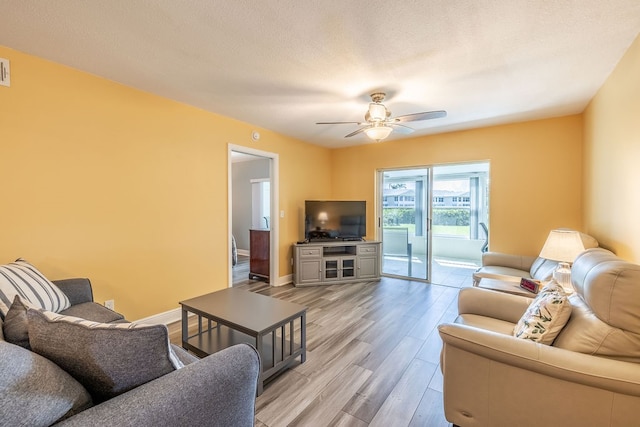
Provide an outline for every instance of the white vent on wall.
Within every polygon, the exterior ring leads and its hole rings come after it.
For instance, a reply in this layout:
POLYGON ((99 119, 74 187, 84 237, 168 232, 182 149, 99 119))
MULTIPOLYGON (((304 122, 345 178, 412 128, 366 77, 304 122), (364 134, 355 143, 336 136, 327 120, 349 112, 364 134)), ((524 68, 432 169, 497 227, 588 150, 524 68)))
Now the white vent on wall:
POLYGON ((9 87, 10 85, 10 78, 9 61, 8 59, 0 58, 0 86, 5 86, 9 87))

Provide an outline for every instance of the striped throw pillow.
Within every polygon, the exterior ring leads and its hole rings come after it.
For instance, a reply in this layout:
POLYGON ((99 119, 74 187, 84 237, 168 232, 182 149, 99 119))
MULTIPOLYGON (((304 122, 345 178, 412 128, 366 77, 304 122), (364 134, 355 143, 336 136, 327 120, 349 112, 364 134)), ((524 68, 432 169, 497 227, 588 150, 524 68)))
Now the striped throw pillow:
POLYGON ((70 307, 70 302, 68 298, 56 285, 52 283, 39 271, 34 266, 19 258, 15 262, 4 265, 0 265, 0 314, 4 319, 16 295, 29 302, 33 305, 39 308, 54 312, 59 312, 70 307))

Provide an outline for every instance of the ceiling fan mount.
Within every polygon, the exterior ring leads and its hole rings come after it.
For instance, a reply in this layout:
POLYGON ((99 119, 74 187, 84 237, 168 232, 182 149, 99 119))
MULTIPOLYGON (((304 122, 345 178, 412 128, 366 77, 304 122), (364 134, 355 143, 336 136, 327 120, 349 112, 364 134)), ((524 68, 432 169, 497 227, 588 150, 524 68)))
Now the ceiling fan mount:
POLYGON ((368 109, 364 116, 365 122, 319 122, 316 124, 356 124, 362 127, 349 134, 345 135, 345 138, 351 137, 364 132, 370 138, 377 141, 380 141, 386 138, 394 131, 404 134, 412 133, 415 130, 400 123, 406 122, 419 121, 446 117, 446 111, 442 110, 410 114, 391 118, 391 113, 382 102, 385 98, 386 94, 383 92, 375 92, 370 95, 372 101, 369 105, 368 109))
POLYGON ((384 99, 386 95, 386 93, 380 92, 375 92, 370 95, 371 98, 374 103, 381 103, 384 99))

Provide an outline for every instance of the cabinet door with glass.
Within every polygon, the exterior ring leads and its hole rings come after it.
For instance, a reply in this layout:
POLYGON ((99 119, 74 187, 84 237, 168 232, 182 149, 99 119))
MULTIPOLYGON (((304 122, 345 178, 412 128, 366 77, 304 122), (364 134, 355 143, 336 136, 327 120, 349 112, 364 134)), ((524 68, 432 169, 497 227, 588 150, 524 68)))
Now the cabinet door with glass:
POLYGON ((356 277, 356 257, 339 257, 337 258, 324 258, 324 280, 327 281, 346 279, 356 277))

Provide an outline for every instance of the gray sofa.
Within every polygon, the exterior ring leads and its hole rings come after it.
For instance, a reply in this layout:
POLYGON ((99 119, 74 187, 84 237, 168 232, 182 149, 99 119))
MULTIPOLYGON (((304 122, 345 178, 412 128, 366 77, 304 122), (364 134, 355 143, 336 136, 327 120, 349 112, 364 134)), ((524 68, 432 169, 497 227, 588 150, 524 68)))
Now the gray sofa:
MULTIPOLYGON (((248 345, 240 344, 201 359, 196 358, 178 346, 170 346, 184 366, 102 402, 94 397, 73 377, 51 361, 35 352, 6 341, 0 332, 0 406, 2 414, 1 425, 9 425, 112 426, 254 426, 255 399, 260 362, 259 356, 254 348, 248 345), (82 402, 69 410, 70 401, 78 402, 78 395, 82 402)), ((69 279, 54 282, 69 298, 72 307, 59 313, 102 323, 116 323, 127 322, 121 315, 94 302, 89 279, 69 279)), ((146 348, 135 348, 136 352, 144 352, 146 348)), ((140 374, 132 371, 131 376, 140 374)))

